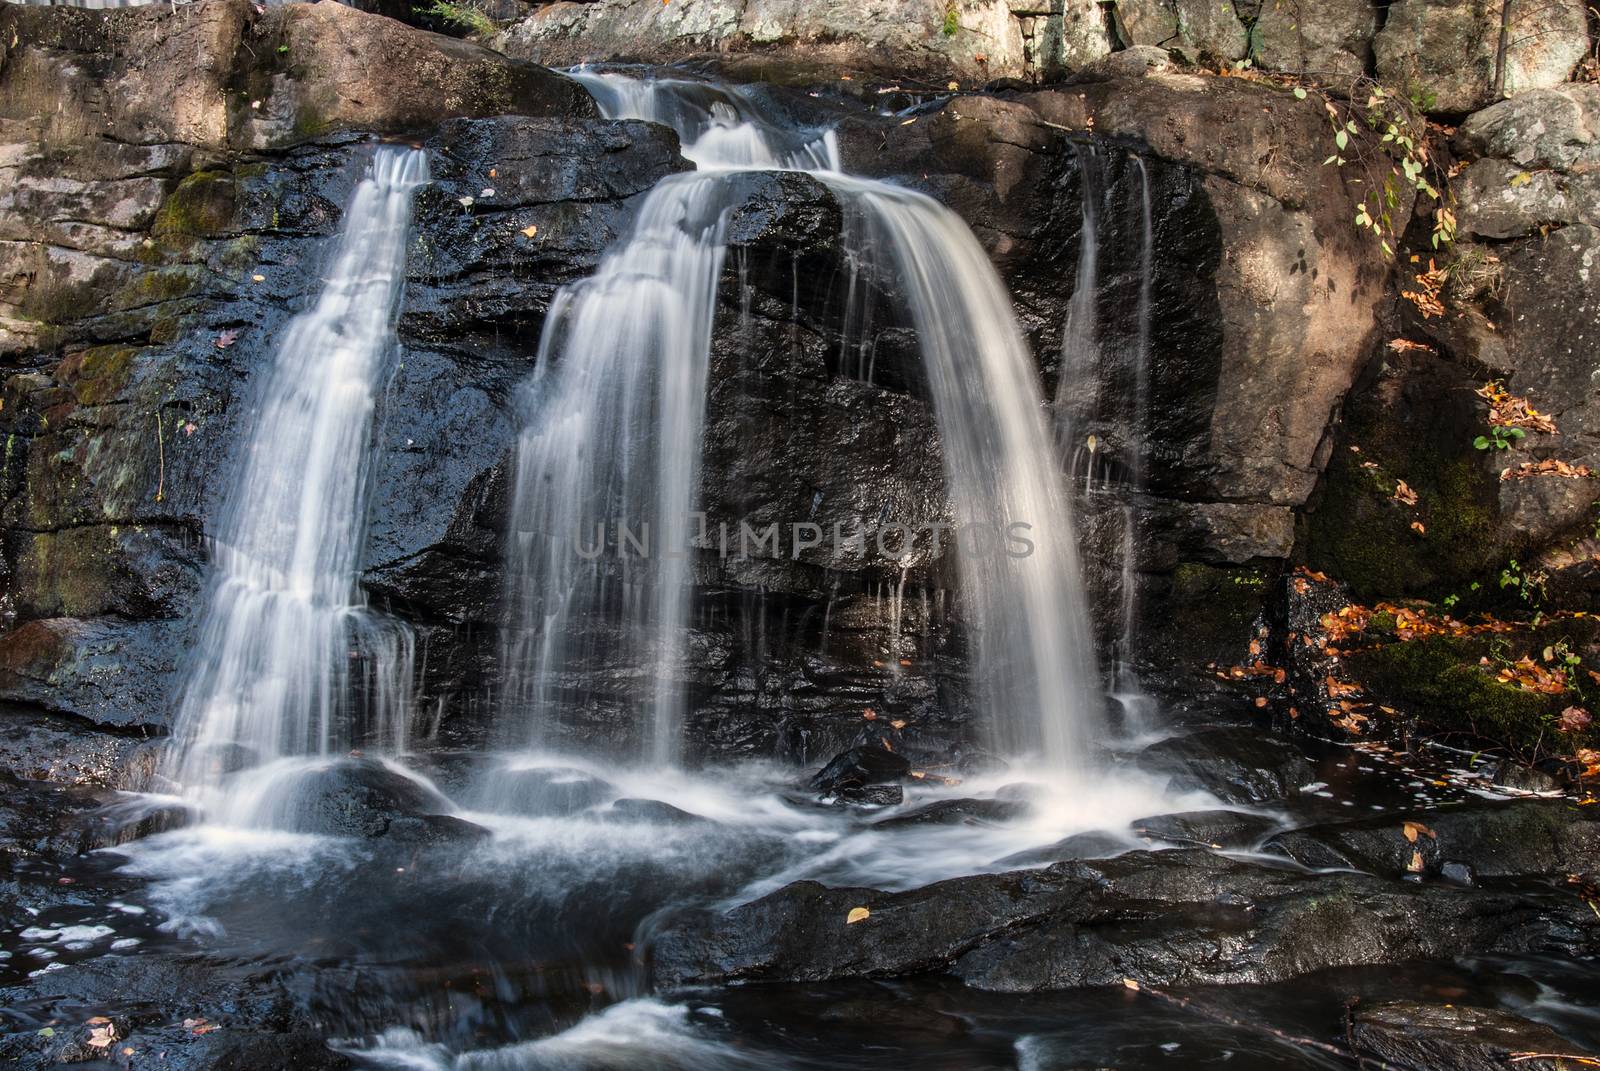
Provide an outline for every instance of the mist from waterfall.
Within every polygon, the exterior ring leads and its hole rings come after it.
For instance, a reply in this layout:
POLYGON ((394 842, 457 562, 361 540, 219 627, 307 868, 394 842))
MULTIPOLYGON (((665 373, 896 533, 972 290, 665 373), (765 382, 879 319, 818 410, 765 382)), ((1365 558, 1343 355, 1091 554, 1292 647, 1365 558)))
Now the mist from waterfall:
MULTIPOLYGON (((404 744, 412 678, 413 638, 408 626, 368 610, 358 584, 367 517, 371 446, 378 398, 398 347, 393 326, 403 288, 413 192, 429 178, 425 152, 380 146, 352 197, 316 303, 287 324, 255 396, 256 409, 213 539, 212 572, 177 716, 170 775, 191 797, 216 787, 226 773, 283 759, 335 755, 361 741, 398 749, 404 744)), ((210 818, 250 825, 252 815, 227 813, 228 800, 214 793, 202 800, 210 818)))
POLYGON ((686 533, 660 529, 694 510, 711 333, 724 252, 729 170, 804 169, 826 184, 844 210, 853 302, 876 280, 881 292, 902 294, 917 334, 941 437, 949 496, 956 522, 1003 532, 1013 523, 1025 524, 1033 553, 1010 558, 997 543, 960 561, 963 615, 973 641, 975 690, 993 748, 1012 758, 1031 757, 1058 773, 1076 764, 1100 709, 1070 505, 1054 461, 1043 399, 1006 290, 982 248, 959 217, 927 196, 894 185, 843 175, 832 137, 782 130, 739 90, 683 80, 649 80, 579 71, 607 118, 648 120, 673 126, 698 173, 667 178, 648 195, 632 234, 607 258, 594 278, 562 291, 546 326, 519 442, 510 569, 509 704, 538 730, 559 718, 564 703, 585 703, 583 673, 607 662, 579 621, 609 609, 620 614, 621 662, 649 661, 654 682, 643 758, 659 763, 675 761, 682 736, 682 670, 692 569, 686 533), (650 525, 653 554, 587 558, 576 551, 598 522, 619 517, 650 525))

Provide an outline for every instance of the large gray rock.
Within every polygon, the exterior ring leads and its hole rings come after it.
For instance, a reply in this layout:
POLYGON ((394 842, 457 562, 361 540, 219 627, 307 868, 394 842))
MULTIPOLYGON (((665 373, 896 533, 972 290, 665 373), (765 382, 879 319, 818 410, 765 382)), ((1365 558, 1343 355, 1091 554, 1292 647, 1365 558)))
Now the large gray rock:
POLYGON ((1229 2, 1214 0, 1118 0, 1113 7, 1116 31, 1126 46, 1152 45, 1168 49, 1188 63, 1215 65, 1243 59, 1248 49, 1248 33, 1229 2))
POLYGON ((1262 68, 1309 75, 1331 83, 1357 78, 1368 73, 1373 61, 1373 42, 1379 27, 1379 6, 1371 0, 1263 0, 1251 33, 1251 58, 1262 68))
POLYGON ((1549 170, 1531 171, 1500 158, 1475 161, 1464 170, 1453 187, 1457 198, 1457 224, 1460 235, 1496 239, 1521 238, 1571 223, 1600 224, 1600 169, 1571 175, 1549 170))
POLYGON ((1465 155, 1498 157, 1528 169, 1551 169, 1568 172, 1586 171, 1600 167, 1600 84, 1577 83, 1522 93, 1478 111, 1462 122, 1457 134, 1457 146, 1465 155))
POLYGON ((1025 77, 1079 67, 1111 51, 1098 5, 1090 0, 981 0, 952 5, 940 0, 694 0, 601 0, 591 3, 558 2, 544 6, 494 40, 496 47, 511 55, 554 66, 601 60, 640 60, 659 63, 713 57, 721 66, 767 80, 798 82, 831 80, 841 74, 869 74, 885 78, 982 83, 996 77, 1025 77))
MULTIPOLYGON (((1399 0, 1391 5, 1375 44, 1378 77, 1383 83, 1401 88, 1429 112, 1464 114, 1495 100, 1496 57, 1501 27, 1501 5, 1480 0, 1399 0)), ((1589 48, 1587 17, 1583 0, 1512 0, 1503 92, 1508 95, 1557 86, 1568 79, 1589 48)))

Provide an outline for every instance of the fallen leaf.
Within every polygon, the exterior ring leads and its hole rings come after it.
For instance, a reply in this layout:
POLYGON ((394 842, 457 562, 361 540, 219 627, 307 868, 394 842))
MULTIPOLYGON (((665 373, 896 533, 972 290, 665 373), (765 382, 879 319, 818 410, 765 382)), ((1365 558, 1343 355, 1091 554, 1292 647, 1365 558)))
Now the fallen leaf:
POLYGON ((252 281, 257 282, 261 282, 265 281, 265 276, 261 274, 253 274, 252 277, 252 281))
POLYGON ((896 730, 901 730, 905 728, 907 724, 907 722, 903 720, 895 720, 890 723, 892 728, 896 730))
POLYGON ((1125 977, 1123 980, 1124 987, 1134 991, 1140 991, 1141 988, 1139 983, 1135 979, 1125 977))
POLYGON ((1403 834, 1408 842, 1416 843, 1420 835, 1425 835, 1432 839, 1436 839, 1434 832, 1423 824, 1412 821, 1405 821, 1402 828, 1403 834))
POLYGON ((1408 506, 1415 506, 1418 502, 1418 495, 1402 480, 1398 480, 1392 499, 1408 506))
POLYGON ((218 349, 224 349, 234 344, 238 339, 240 332, 236 329, 230 329, 220 333, 214 341, 214 346, 218 349))
POLYGON ((521 232, 526 238, 531 239, 535 237, 538 231, 537 225, 530 225, 521 229, 521 232))
POLYGON ((951 91, 955 91, 959 89, 959 83, 955 81, 950 81, 947 86, 947 89, 951 91))
POLYGON ((855 924, 867 920, 870 916, 870 912, 865 906, 858 906, 850 910, 847 915, 846 921, 847 925, 855 924))
POLYGON ((1425 526, 1419 521, 1413 521, 1410 525, 1411 529, 1420 535, 1425 535, 1426 531, 1425 526))
POLYGON ((1408 871, 1414 873, 1422 873, 1425 868, 1424 860, 1420 850, 1414 850, 1407 867, 1408 871))

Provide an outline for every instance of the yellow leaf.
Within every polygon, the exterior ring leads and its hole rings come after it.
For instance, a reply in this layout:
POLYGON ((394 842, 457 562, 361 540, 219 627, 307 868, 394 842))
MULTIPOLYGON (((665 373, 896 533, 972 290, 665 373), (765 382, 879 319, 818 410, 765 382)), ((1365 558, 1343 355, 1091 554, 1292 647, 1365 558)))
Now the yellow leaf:
POLYGON ((1420 850, 1414 850, 1410 861, 1407 868, 1409 872, 1416 873, 1422 873, 1425 868, 1423 857, 1420 850))
POLYGON ((865 907, 855 907, 848 912, 846 920, 847 925, 854 924, 864 921, 870 917, 870 911, 865 907))
POLYGON ((1125 987, 1131 990, 1138 991, 1141 989, 1140 984, 1134 979, 1125 977, 1122 983, 1125 987))
POLYGON ((536 225, 530 225, 521 229, 521 233, 527 238, 531 239, 535 237, 538 230, 536 225))

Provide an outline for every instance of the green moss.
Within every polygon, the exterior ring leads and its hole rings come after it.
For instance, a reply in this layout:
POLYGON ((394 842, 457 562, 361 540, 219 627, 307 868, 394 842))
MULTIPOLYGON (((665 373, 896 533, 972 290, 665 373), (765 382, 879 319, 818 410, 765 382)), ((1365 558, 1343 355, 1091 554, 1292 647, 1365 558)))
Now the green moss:
POLYGON ((90 348, 63 361, 57 375, 64 382, 71 386, 78 401, 86 405, 95 405, 114 400, 120 395, 130 378, 135 358, 140 351, 134 347, 109 345, 90 348))
POLYGON ((235 200, 234 181, 231 173, 223 171, 201 171, 187 176, 164 202, 153 225, 152 233, 160 237, 209 237, 225 234, 232 225, 235 200))
POLYGON ((200 269, 190 266, 184 266, 143 272, 119 290, 112 300, 111 307, 116 310, 136 309, 189 296, 200 287, 202 278, 200 269))
POLYGON ((1471 579, 1482 579, 1504 554, 1497 540, 1498 481, 1470 442, 1481 420, 1466 374, 1434 357, 1397 366, 1350 399, 1344 434, 1326 470, 1315 507, 1307 519, 1307 564, 1346 583, 1360 601, 1415 596, 1437 599, 1453 593, 1466 597, 1471 579), (1401 480, 1418 496, 1415 506, 1394 499, 1401 480))
POLYGON ((1153 648, 1185 664, 1203 665, 1208 661, 1238 661, 1253 635, 1252 627, 1263 606, 1268 590, 1268 574, 1260 568, 1219 566, 1191 562, 1179 564, 1171 575, 1170 588, 1165 597, 1152 601, 1161 607, 1160 618, 1149 623, 1153 648))
POLYGON ((1592 744, 1591 734, 1557 736, 1550 723, 1575 698, 1571 695, 1544 695, 1498 681, 1495 674, 1496 659, 1514 660, 1564 640, 1576 646, 1586 642, 1596 633, 1593 620, 1568 618, 1512 634, 1484 634, 1458 637, 1434 636, 1389 644, 1345 656, 1347 672, 1383 703, 1401 706, 1432 728, 1484 737, 1530 754, 1537 748, 1566 750, 1592 744))

